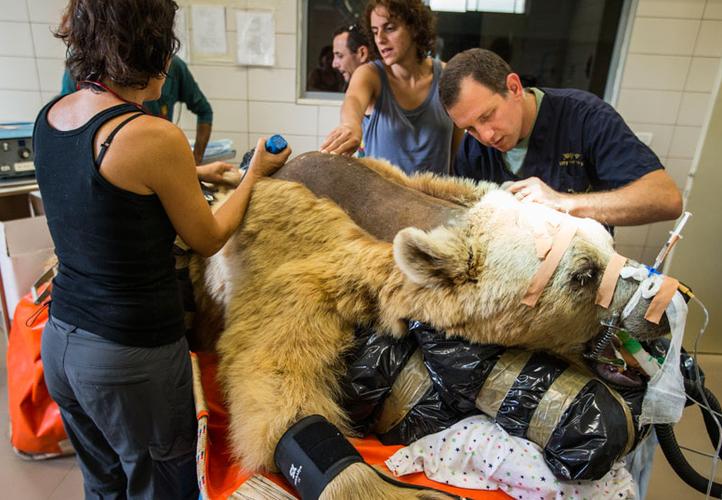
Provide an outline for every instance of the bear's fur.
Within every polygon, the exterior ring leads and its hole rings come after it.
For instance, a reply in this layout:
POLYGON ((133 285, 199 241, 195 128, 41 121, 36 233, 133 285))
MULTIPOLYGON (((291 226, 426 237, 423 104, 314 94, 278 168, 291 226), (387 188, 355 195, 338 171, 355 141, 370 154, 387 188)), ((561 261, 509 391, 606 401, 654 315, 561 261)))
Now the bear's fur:
MULTIPOLYGON (((374 226, 364 213, 362 202, 347 213, 331 200, 319 197, 299 183, 267 178, 257 183, 243 224, 218 255, 206 260, 195 258, 191 268, 199 317, 225 327, 217 343, 219 374, 229 408, 232 449, 246 469, 274 469, 273 454, 280 437, 296 420, 318 413, 348 434, 348 420, 338 403, 343 354, 352 346, 354 326, 369 323, 398 337, 405 334, 406 319, 416 319, 474 342, 542 349, 565 355, 580 353, 586 343, 599 332, 599 322, 611 314, 593 303, 602 273, 613 251, 611 238, 598 222, 577 220, 579 230, 535 308, 527 307, 520 302, 539 264, 531 229, 517 222, 527 216, 545 219, 546 208, 524 204, 492 185, 425 176, 409 177, 384 162, 351 160, 314 153, 297 158, 279 172, 299 170, 286 178, 303 181, 304 174, 313 190, 333 190, 333 171, 313 171, 322 162, 373 173, 374 182, 389 183, 402 201, 404 189, 418 197, 431 196, 445 214, 443 224, 427 231, 412 227, 400 230, 390 242, 388 225, 377 231, 379 239, 360 227, 374 226), (311 180, 325 178, 322 189, 311 180)), ((351 498, 359 473, 355 467, 340 474, 322 496, 329 498, 351 498)), ((619 280, 610 310, 622 307, 637 285, 619 280)), ((632 317, 626 326, 644 338, 662 333, 632 317)), ((356 184, 362 200, 367 186, 356 184)), ((428 218, 422 213, 415 215, 424 225, 428 218)), ((412 492, 410 497, 423 497, 424 493, 412 492)))

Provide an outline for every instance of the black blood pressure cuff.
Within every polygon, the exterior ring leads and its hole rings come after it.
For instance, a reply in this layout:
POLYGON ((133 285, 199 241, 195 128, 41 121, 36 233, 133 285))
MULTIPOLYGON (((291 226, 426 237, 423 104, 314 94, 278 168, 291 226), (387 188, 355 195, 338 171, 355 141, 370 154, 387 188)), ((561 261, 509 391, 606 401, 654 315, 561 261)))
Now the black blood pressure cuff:
POLYGON ((346 439, 335 426, 319 415, 312 415, 301 420, 286 431, 275 448, 274 462, 284 477, 298 492, 303 500, 317 500, 326 486, 342 471, 351 464, 364 461, 361 455, 346 439))

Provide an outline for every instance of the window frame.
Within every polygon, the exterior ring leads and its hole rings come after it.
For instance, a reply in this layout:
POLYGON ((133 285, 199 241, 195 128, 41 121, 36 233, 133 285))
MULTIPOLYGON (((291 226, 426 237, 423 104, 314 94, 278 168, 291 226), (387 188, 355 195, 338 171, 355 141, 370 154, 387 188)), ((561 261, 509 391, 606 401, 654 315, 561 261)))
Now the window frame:
MULTIPOLYGON (((620 18, 609 67, 603 98, 609 104, 615 107, 618 101, 624 67, 628 54, 634 18, 637 11, 639 0, 623 0, 620 18)), ((307 53, 308 12, 310 0, 298 0, 297 59, 297 82, 296 103, 301 104, 326 105, 342 105, 344 93, 311 91, 305 91, 308 64, 307 53)))

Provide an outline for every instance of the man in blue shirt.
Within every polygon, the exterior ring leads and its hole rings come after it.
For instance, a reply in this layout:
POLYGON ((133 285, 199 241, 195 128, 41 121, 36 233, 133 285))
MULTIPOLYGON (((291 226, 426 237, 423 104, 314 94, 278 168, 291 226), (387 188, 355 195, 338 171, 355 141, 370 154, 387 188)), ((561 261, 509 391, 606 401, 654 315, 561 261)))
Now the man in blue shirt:
MULTIPOLYGON (((185 62, 177 56, 173 56, 168 71, 167 77, 161 92, 161 96, 158 100, 145 102, 143 104, 147 111, 155 115, 163 117, 172 122, 175 102, 184 102, 189 110, 197 116, 195 144, 193 151, 196 164, 200 164, 211 134, 213 115, 211 106, 193 77, 185 62)), ((69 94, 76 91, 76 83, 66 69, 63 77, 61 95, 69 94)))
POLYGON ((677 218, 682 212, 681 194, 654 153, 638 139, 615 110, 596 96, 582 90, 541 88, 524 89, 518 75, 495 53, 482 49, 470 49, 455 56, 446 64, 440 83, 441 100, 456 126, 467 131, 457 154, 453 168, 456 175, 500 183, 511 182, 508 188, 518 198, 539 202, 576 216, 593 218, 607 225, 636 225, 677 218))

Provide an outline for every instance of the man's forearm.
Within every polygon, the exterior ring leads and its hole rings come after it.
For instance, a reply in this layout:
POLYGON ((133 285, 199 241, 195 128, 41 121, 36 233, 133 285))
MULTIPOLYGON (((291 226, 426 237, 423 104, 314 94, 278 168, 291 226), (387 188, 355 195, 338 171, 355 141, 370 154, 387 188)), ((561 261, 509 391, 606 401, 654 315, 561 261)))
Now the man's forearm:
POLYGON ((195 140, 193 153, 196 165, 200 165, 208 143, 210 138, 212 127, 211 123, 197 123, 195 140))
POLYGON ((647 174, 639 179, 619 189, 603 192, 563 195, 562 208, 574 216, 591 218, 608 225, 622 226, 629 225, 637 225, 667 220, 676 219, 682 213, 682 201, 680 193, 673 180, 662 169, 647 174))

